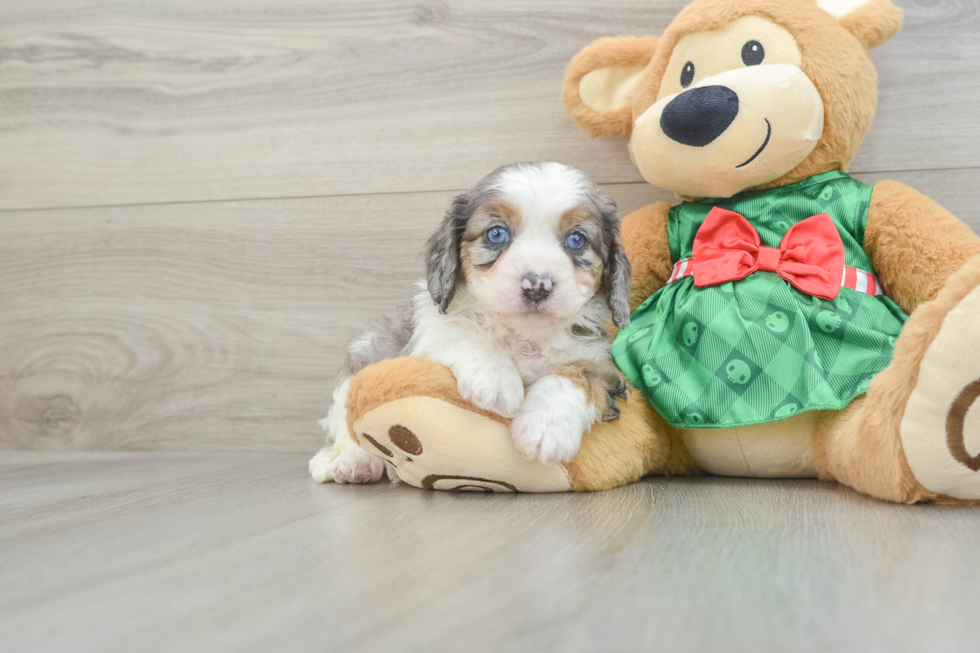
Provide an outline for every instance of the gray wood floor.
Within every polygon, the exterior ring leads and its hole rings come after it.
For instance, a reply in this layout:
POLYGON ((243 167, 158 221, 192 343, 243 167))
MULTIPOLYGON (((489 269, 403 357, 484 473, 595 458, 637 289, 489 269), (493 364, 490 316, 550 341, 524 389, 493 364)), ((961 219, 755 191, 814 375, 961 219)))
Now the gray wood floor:
POLYGON ((297 454, 223 454, 14 452, 0 461, 0 646, 9 651, 130 651, 134 650, 347 651, 976 651, 976 616, 980 610, 979 521, 977 511, 891 505, 813 481, 769 481, 718 479, 656 479, 596 495, 481 495, 423 492, 401 485, 323 488, 304 478, 305 457, 297 454))
MULTIPOLYGON (((719 479, 657 479, 593 496, 475 496, 425 492, 388 484, 357 488, 315 485, 304 467, 322 437, 317 427, 343 347, 366 323, 401 300, 420 269, 416 253, 454 195, 500 164, 521 160, 557 160, 586 169, 626 211, 672 197, 642 183, 621 140, 589 140, 563 115, 558 93, 566 61, 590 40, 610 34, 660 33, 685 0, 420 0, 100 0, 0 0, 0 651, 256 650, 418 651, 826 651, 976 651, 980 592, 980 511, 887 505, 830 484, 719 479)), ((877 121, 851 171, 864 181, 896 178, 931 196, 980 232, 980 0, 901 0, 907 23, 898 38, 873 52, 881 84, 877 121)))

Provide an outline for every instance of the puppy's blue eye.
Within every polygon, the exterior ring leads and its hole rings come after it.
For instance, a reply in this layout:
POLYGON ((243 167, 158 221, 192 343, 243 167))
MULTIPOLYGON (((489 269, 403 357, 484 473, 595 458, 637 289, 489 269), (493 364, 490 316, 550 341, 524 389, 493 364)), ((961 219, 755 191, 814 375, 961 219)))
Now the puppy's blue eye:
POLYGON ((509 241, 509 232, 505 228, 497 226, 498 227, 493 227, 488 230, 486 236, 489 242, 496 245, 500 245, 509 241))
POLYGON ((566 246, 572 250, 579 250, 583 248, 586 242, 584 236, 577 232, 571 232, 566 239, 566 246))

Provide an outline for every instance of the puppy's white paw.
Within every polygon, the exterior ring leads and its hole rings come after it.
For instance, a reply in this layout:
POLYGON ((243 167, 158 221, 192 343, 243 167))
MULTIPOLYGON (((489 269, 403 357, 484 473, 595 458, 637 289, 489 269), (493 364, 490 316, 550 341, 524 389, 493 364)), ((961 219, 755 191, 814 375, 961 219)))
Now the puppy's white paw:
POLYGON ((333 463, 331 471, 334 481, 338 483, 356 484, 373 483, 379 481, 385 470, 383 461, 379 458, 370 454, 357 446, 349 446, 343 450, 333 463))
POLYGON ((528 457, 549 464, 570 461, 578 452, 583 434, 589 431, 597 418, 595 407, 589 405, 586 393, 567 379, 559 376, 545 376, 530 387, 523 405, 511 424, 512 436, 518 449, 528 457))
POLYGON ((468 363, 455 370, 458 390, 463 397, 478 407, 508 417, 513 417, 518 411, 524 399, 524 388, 521 376, 513 365, 499 365, 483 363, 468 363))
POLYGON ((332 467, 336 457, 332 447, 324 447, 309 461, 308 468, 311 475, 314 480, 319 483, 325 483, 333 480, 332 467))

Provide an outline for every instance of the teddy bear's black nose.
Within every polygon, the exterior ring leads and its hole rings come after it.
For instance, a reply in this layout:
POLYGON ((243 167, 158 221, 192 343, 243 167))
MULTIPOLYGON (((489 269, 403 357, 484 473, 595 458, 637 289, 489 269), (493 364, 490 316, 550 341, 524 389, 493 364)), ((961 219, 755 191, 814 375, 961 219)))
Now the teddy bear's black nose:
POLYGON ((669 138, 683 144, 696 147, 702 147, 712 142, 722 134, 734 120, 739 110, 739 102, 737 94, 727 87, 715 85, 694 88, 680 94, 667 104, 662 113, 660 123, 662 129, 669 138))

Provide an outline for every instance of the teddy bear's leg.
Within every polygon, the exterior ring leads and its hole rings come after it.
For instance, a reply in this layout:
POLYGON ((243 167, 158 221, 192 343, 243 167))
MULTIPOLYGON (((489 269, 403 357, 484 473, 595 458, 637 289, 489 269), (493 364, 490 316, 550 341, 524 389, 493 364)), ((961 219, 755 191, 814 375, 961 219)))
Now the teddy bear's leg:
POLYGON ((580 451, 569 464, 549 465, 524 457, 513 443, 509 419, 473 406, 459 395, 453 375, 447 367, 421 358, 398 358, 372 365, 358 374, 352 382, 347 404, 349 429, 360 445, 393 466, 401 480, 424 489, 452 489, 501 492, 539 492, 603 490, 636 480, 646 473, 661 471, 684 474, 694 468, 682 444, 636 390, 631 390, 628 400, 618 399, 622 417, 615 421, 599 423, 584 437, 580 451))
POLYGON ((571 462, 566 464, 573 489, 577 491, 603 490, 634 482, 647 474, 660 473, 676 475, 698 473, 697 468, 681 439, 679 432, 668 425, 635 388, 630 385, 626 398, 616 400, 621 414, 618 420, 594 424, 590 432, 584 435, 579 452, 571 462))
POLYGON ((347 401, 348 428, 360 446, 383 460, 403 482, 425 489, 458 490, 493 492, 558 492, 572 489, 568 473, 562 465, 549 465, 527 458, 515 447, 511 436, 509 419, 474 406, 459 394, 455 377, 446 366, 418 357, 406 357, 383 361, 365 368, 353 379, 347 401))
POLYGON ((939 503, 980 503, 980 401, 980 330, 980 257, 974 257, 952 276, 933 299, 917 307, 897 340, 893 362, 873 380, 869 392, 843 411, 828 417, 814 437, 814 458, 822 477, 835 479, 874 496, 902 502, 931 501, 939 503))

